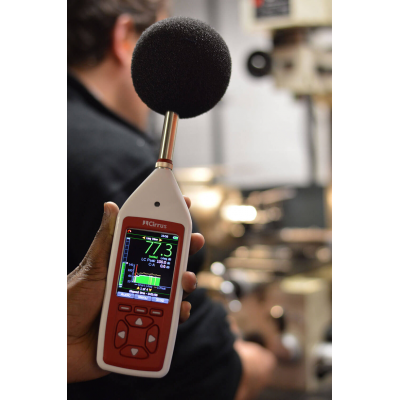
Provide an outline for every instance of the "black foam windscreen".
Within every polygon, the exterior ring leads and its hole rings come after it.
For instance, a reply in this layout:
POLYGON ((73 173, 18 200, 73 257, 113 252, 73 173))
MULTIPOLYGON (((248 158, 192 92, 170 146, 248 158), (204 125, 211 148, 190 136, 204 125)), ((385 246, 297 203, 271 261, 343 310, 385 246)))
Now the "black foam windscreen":
POLYGON ((231 60, 229 50, 224 40, 213 28, 201 21, 192 18, 174 17, 157 22, 144 31, 137 43, 132 58, 132 77, 135 90, 144 103, 153 110, 161 114, 172 111, 178 114, 180 118, 191 118, 207 112, 216 105, 223 96, 228 86, 231 73, 231 60))

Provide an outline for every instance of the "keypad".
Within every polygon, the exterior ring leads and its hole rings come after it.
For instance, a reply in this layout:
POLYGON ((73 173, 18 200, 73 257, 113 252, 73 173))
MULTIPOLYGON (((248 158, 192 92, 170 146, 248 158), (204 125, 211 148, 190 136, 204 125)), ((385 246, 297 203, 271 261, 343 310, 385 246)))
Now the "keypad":
POLYGON ((143 307, 134 307, 134 313, 132 313, 132 307, 128 305, 118 304, 118 310, 127 314, 119 314, 122 318, 118 321, 115 336, 115 346, 120 352, 121 356, 139 359, 146 359, 157 351, 160 330, 157 324, 161 316, 163 316, 163 311, 159 309, 151 309, 149 314, 156 318, 150 318, 149 316, 145 316, 148 312, 147 308, 143 307))

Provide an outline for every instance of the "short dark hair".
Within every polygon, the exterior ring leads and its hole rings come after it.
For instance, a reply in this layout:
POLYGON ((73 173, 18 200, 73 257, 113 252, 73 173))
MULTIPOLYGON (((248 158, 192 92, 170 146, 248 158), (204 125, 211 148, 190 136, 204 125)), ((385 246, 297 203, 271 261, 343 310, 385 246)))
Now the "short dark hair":
POLYGON ((131 15, 134 22, 135 30, 139 34, 156 21, 158 12, 165 6, 165 0, 68 0, 67 7, 67 62, 68 66, 83 66, 81 65, 94 66, 101 62, 104 58, 111 44, 111 33, 117 19, 122 14, 127 14, 131 15))

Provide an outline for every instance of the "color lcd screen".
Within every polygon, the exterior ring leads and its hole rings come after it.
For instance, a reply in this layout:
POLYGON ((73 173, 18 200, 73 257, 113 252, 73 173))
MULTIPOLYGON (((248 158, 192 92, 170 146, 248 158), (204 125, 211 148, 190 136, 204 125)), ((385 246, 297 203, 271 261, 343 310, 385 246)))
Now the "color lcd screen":
POLYGON ((176 234, 169 234, 128 228, 126 232, 118 281, 117 296, 159 303, 168 303, 170 296, 179 238, 176 234))

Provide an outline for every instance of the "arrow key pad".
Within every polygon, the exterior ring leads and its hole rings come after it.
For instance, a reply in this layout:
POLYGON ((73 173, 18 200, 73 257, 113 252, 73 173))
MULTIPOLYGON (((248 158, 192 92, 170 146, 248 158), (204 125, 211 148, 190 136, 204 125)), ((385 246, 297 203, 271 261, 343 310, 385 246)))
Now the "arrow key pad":
POLYGON ((153 319, 151 318, 138 315, 129 315, 125 317, 129 325, 136 328, 146 328, 152 324, 153 323, 153 319))
POLYGON ((156 325, 154 325, 147 331, 146 336, 146 341, 145 345, 148 350, 150 353, 154 353, 156 351, 158 342, 159 334, 159 327, 156 325))
POLYGON ((128 335, 128 327, 124 321, 120 320, 117 325, 117 327, 115 337, 115 347, 118 348, 122 346, 126 343, 128 335))

